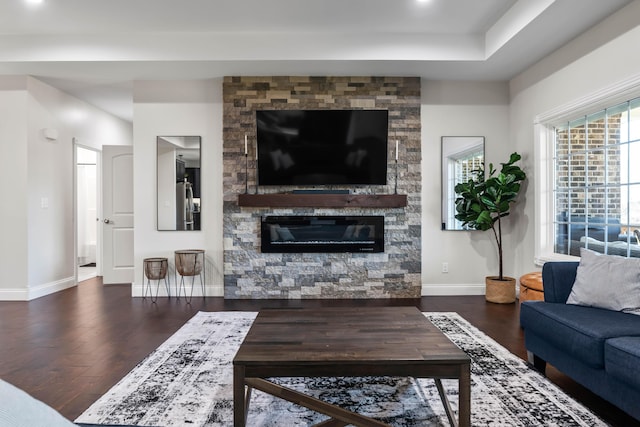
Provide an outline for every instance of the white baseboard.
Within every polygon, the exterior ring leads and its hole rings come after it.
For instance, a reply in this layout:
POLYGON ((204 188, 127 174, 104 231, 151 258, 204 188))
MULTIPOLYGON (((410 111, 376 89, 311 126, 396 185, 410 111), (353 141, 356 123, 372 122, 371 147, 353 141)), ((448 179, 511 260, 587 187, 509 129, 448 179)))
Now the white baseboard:
POLYGON ((29 300, 37 298, 57 292, 66 289, 76 286, 77 284, 74 276, 73 276, 53 282, 51 282, 33 287, 29 288, 29 300))
MULTIPOLYGON (((422 296, 451 296, 474 295, 485 295, 485 284, 422 284, 422 296)), ((223 286, 217 286, 207 285, 205 288, 205 295, 211 297, 224 297, 224 290, 223 286)), ((143 297, 143 286, 138 284, 132 284, 132 297, 143 297)), ((158 297, 166 297, 167 293, 164 284, 161 283, 158 293, 158 297)), ((201 296, 201 287, 197 284, 192 296, 201 296)), ((175 296, 176 290, 173 283, 170 288, 171 296, 175 296)), ((155 297, 156 288, 154 283, 152 289, 155 297)), ((190 287, 186 290, 190 293, 190 287)))
MULTIPOLYGON (((70 277, 57 281, 44 284, 30 289, 16 288, 0 289, 0 301, 28 301, 37 298, 72 287, 76 285, 74 277, 70 277)), ((447 296, 470 295, 485 295, 485 284, 423 284, 421 292, 422 296, 447 296)), ((218 297, 224 297, 224 288, 220 285, 214 286, 208 284, 205 288, 205 296, 218 297)), ((132 284, 132 297, 143 297, 143 286, 138 284, 132 284)), ((162 283, 158 293, 159 297, 166 297, 167 293, 162 283)), ((194 290, 194 296, 201 296, 201 288, 198 285, 194 290)), ((175 285, 172 284, 170 290, 172 297, 175 293, 175 285)), ((153 290, 155 296, 155 284, 153 290)))
POLYGON ((0 289, 0 301, 28 301, 76 286, 75 277, 71 277, 65 278, 57 281, 46 283, 27 288, 18 288, 0 289))
MULTIPOLYGON (((210 297, 220 297, 224 296, 224 290, 223 286, 205 285, 205 296, 210 297)), ((132 290, 131 297, 143 297, 144 290, 144 286, 136 283, 132 284, 132 290)), ((163 281, 161 282, 159 288, 157 289, 158 297, 167 297, 167 292, 163 281)), ((200 285, 197 282, 193 292, 193 297, 202 297, 202 290, 200 285)), ((171 296, 176 296, 176 289, 175 284, 170 284, 170 290, 171 296)), ((156 285, 154 281, 151 288, 154 298, 156 294, 156 285)), ((189 284, 187 287, 187 293, 190 294, 191 290, 189 284)), ((149 292, 147 291, 147 297, 149 292)))
POLYGON ((7 289, 0 289, 0 301, 27 301, 29 293, 27 289, 23 288, 9 288, 7 289))
POLYGON ((78 279, 78 283, 83 281, 91 279, 97 277, 97 273, 94 271, 91 273, 87 274, 79 273, 78 279))
POLYGON ((485 283, 480 284, 422 284, 422 296, 452 296, 475 295, 485 295, 485 283))

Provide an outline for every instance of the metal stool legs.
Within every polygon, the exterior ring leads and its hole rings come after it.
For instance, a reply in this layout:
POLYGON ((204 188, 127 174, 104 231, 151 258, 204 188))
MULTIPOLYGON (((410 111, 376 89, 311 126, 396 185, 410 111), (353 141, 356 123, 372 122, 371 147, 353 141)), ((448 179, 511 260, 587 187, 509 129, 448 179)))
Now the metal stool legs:
POLYGON ((167 296, 170 297, 170 290, 167 277, 168 263, 167 258, 147 258, 143 260, 143 284, 144 288, 143 299, 145 299, 148 293, 153 303, 157 301, 159 291, 160 281, 164 279, 167 296), (156 290, 155 299, 154 299, 151 280, 156 280, 156 290), (145 276, 147 280, 145 284, 145 276))
POLYGON ((205 283, 206 275, 204 251, 196 249, 194 250, 183 250, 175 251, 176 294, 179 299, 180 295, 183 291, 185 299, 187 299, 187 293, 185 281, 185 277, 191 277, 191 291, 186 303, 190 303, 193 296, 193 291, 195 287, 195 279, 198 275, 202 291, 202 297, 205 298, 205 283), (180 283, 178 284, 177 274, 180 274, 180 283))

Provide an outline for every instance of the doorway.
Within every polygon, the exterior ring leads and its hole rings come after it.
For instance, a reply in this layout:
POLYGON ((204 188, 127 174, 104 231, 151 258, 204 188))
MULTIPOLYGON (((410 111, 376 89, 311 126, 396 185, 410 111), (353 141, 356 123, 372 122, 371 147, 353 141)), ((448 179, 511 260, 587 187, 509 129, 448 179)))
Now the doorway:
POLYGON ((74 143, 75 151, 75 162, 76 226, 76 255, 77 283, 97 276, 99 269, 99 252, 100 245, 98 221, 99 220, 98 201, 99 151, 81 145, 74 143))

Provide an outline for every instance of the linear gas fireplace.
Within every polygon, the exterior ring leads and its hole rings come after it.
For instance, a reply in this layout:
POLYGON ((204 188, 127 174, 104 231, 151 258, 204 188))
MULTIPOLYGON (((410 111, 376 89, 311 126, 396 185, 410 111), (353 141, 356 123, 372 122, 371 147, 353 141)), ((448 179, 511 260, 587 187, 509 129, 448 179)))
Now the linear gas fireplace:
POLYGON ((261 227, 261 250, 265 253, 357 252, 384 252, 384 216, 267 216, 262 218, 261 227))

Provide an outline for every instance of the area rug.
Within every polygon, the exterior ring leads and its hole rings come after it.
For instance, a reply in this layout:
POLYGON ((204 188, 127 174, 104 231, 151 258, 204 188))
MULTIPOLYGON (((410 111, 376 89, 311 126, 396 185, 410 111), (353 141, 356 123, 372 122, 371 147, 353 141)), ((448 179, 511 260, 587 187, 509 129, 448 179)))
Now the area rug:
MULTIPOLYGON (((232 359, 257 314, 246 312, 199 312, 179 330, 77 419, 77 423, 118 424, 149 426, 233 426, 233 374, 232 359)), ((606 426, 604 422, 523 362, 455 313, 424 313, 428 318, 472 358, 472 426, 606 426)), ((449 426, 434 380, 390 377, 340 378, 285 378, 277 380, 280 384, 382 421, 393 426, 449 426)), ((246 425, 270 427, 309 426, 327 419, 324 415, 254 390, 246 425)), ((453 407, 457 409, 457 381, 444 379, 443 383, 453 407)))

